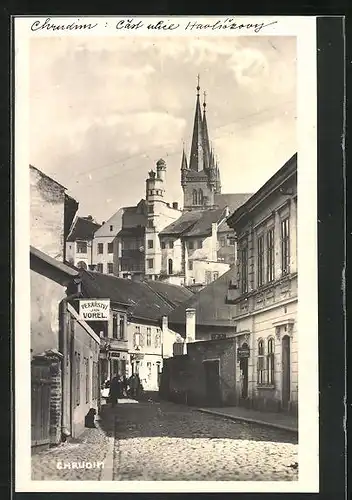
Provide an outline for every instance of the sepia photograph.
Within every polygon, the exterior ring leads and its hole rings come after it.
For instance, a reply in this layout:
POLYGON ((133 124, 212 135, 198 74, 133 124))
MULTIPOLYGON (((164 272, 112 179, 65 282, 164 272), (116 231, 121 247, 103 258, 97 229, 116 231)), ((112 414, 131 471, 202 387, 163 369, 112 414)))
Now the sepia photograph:
MULTIPOLYGON (((16 115, 22 118, 17 132, 26 135, 26 147, 19 154, 23 177, 15 182, 24 192, 21 224, 28 226, 28 243, 21 243, 21 266, 29 280, 25 293, 29 312, 19 319, 15 343, 24 362, 15 377, 25 381, 27 404, 15 409, 20 415, 28 483, 49 485, 52 492, 60 482, 90 482, 115 484, 118 492, 127 483, 179 482, 264 483, 293 484, 310 475, 300 446, 317 446, 317 347, 314 329, 309 336, 303 315, 307 309, 314 317, 306 325, 316 325, 314 267, 309 259, 314 251, 316 234, 309 224, 315 209, 314 163, 309 164, 309 147, 314 146, 314 134, 308 130, 308 145, 303 145, 299 122, 313 92, 298 77, 301 49, 298 31, 275 29, 275 20, 254 31, 247 21, 235 33, 215 28, 216 19, 207 20, 208 29, 197 30, 198 19, 172 18, 173 26, 195 22, 192 32, 149 32, 148 19, 100 19, 113 31, 94 33, 95 20, 87 20, 88 28, 77 30, 78 20, 47 18, 25 20, 25 36, 18 35, 18 65, 16 115), (311 366, 309 353, 301 354, 302 345, 311 346, 311 366), (305 383, 312 370, 312 389, 305 383), (22 116, 20 102, 27 104, 22 116)), ((304 456, 318 458, 317 447, 304 456)), ((221 21, 229 26, 235 21, 226 17, 221 21)))

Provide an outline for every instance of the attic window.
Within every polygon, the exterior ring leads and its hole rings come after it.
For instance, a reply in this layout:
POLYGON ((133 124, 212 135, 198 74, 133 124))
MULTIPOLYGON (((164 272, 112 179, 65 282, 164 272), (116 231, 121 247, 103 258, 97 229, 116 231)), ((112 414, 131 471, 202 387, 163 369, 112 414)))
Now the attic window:
POLYGON ((113 231, 113 225, 110 225, 110 231, 113 231))

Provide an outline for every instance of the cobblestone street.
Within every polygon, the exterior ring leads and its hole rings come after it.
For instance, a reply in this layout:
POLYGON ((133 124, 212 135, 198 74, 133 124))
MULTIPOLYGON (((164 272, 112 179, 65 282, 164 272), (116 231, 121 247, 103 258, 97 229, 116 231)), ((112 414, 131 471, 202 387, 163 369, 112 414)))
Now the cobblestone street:
POLYGON ((137 405, 120 405, 115 411, 114 480, 121 480, 245 480, 262 481, 297 480, 298 472, 290 467, 297 459, 298 447, 296 437, 284 431, 267 428, 241 422, 235 422, 201 413, 184 406, 164 402, 160 403, 144 403, 137 405))
POLYGON ((112 480, 119 481, 142 480, 153 481, 172 480, 185 481, 189 480, 224 481, 290 481, 298 479, 298 470, 290 466, 297 461, 298 446, 296 436, 290 432, 264 427, 251 423, 237 422, 203 413, 187 407, 166 402, 154 402, 132 403, 125 402, 114 409, 105 406, 102 413, 103 417, 97 429, 87 429, 79 443, 68 443, 53 449, 34 454, 32 458, 32 480, 112 480), (105 470, 97 468, 65 469, 57 469, 57 462, 95 462, 104 461, 105 470), (106 467, 112 467, 111 473, 106 474, 106 467), (109 452, 109 441, 112 447, 109 452))

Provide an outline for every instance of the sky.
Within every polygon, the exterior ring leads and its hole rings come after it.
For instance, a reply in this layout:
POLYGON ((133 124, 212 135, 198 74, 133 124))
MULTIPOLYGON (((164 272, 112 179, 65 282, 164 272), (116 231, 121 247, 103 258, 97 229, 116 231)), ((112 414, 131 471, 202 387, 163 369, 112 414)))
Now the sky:
POLYGON ((296 41, 295 37, 263 36, 217 37, 89 37, 60 36, 53 38, 33 38, 30 43, 30 163, 65 186, 68 193, 79 202, 79 215, 91 215, 99 222, 106 220, 121 207, 134 205, 145 196, 145 179, 160 157, 167 162, 166 183, 166 201, 182 203, 182 191, 180 183, 180 170, 183 141, 189 158, 196 95, 197 73, 200 77, 201 92, 206 91, 208 128, 211 141, 219 161, 223 193, 255 193, 296 151, 296 41))

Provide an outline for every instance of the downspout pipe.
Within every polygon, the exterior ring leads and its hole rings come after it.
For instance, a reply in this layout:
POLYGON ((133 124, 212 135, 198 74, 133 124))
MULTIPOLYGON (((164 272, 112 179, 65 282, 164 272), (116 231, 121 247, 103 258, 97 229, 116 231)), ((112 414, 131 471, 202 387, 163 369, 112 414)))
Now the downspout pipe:
POLYGON ((69 411, 71 414, 72 402, 72 395, 70 385, 70 377, 67 371, 67 366, 69 358, 71 354, 71 347, 72 343, 71 332, 68 331, 68 325, 69 315, 67 309, 67 303, 72 300, 82 296, 81 287, 81 281, 74 280, 77 285, 77 292, 66 297, 60 302, 61 316, 61 325, 60 344, 61 342, 60 351, 63 355, 62 378, 62 408, 61 431, 62 437, 64 441, 71 433, 71 423, 68 417, 69 411), (70 408, 66 408, 67 395, 70 394, 70 408))

